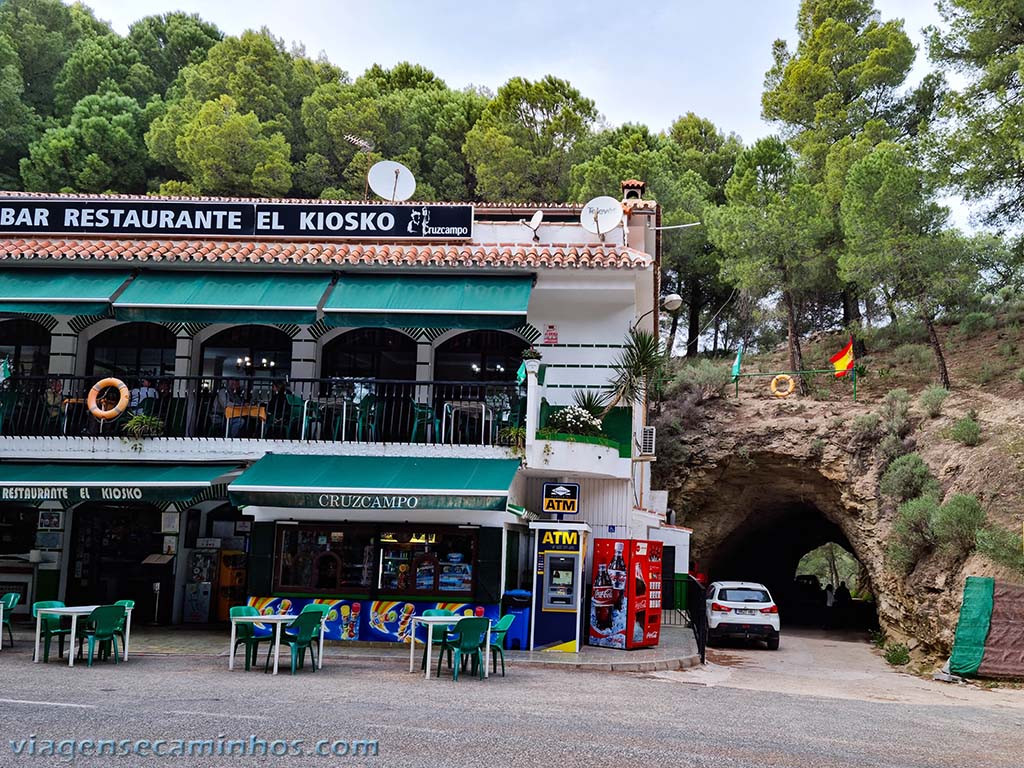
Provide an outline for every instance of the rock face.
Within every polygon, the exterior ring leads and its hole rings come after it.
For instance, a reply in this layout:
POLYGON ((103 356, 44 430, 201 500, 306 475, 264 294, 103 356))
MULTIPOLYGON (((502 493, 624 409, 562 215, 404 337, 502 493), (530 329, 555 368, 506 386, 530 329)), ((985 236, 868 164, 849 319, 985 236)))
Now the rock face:
MULTIPOLYGON (((872 412, 872 404, 750 397, 714 401, 685 414, 667 402, 656 420, 659 430, 659 455, 653 482, 669 491, 669 507, 675 511, 674 523, 692 528, 691 559, 713 578, 748 578, 772 585, 790 585, 799 561, 805 553, 831 540, 842 545, 859 558, 875 597, 879 622, 888 635, 905 638, 914 647, 939 655, 947 653, 952 642, 965 572, 977 572, 977 562, 954 563, 938 552, 922 561, 908 577, 894 571, 887 562, 886 554, 896 506, 878 494, 879 473, 872 446, 857 445, 849 429, 855 415, 872 412)), ((926 456, 940 480, 949 461, 957 461, 952 447, 945 455, 933 449, 926 456)))

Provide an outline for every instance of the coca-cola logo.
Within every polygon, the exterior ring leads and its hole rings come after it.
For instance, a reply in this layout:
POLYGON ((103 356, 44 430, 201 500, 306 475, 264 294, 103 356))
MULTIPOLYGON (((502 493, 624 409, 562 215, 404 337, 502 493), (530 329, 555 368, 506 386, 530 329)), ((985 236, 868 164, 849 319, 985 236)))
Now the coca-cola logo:
POLYGON ((635 610, 640 611, 646 610, 647 606, 647 602, 646 598, 637 598, 635 610))
POLYGON ((595 588, 593 592, 593 600, 595 604, 604 605, 610 605, 614 600, 613 589, 609 586, 595 588))
POLYGON ((645 639, 650 640, 657 640, 659 636, 659 632, 655 631, 646 632, 645 639))

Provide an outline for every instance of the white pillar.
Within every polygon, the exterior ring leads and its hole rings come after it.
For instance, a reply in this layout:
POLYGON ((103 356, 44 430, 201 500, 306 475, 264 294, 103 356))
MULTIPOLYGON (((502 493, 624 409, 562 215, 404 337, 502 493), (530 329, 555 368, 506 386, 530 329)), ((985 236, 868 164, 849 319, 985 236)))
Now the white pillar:
POLYGON ((531 446, 534 442, 539 420, 539 412, 541 395, 538 380, 537 372, 539 368, 539 361, 526 361, 527 369, 527 400, 526 423, 526 451, 529 456, 531 446))

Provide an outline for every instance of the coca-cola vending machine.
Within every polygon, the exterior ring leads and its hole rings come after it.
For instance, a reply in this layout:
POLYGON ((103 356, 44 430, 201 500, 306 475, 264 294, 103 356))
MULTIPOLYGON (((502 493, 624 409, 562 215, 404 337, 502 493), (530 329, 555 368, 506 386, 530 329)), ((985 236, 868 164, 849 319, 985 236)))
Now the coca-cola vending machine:
POLYGON ((590 619, 589 645, 627 649, 656 646, 659 642, 661 618, 661 598, 662 542, 645 540, 594 539, 593 580, 590 619))

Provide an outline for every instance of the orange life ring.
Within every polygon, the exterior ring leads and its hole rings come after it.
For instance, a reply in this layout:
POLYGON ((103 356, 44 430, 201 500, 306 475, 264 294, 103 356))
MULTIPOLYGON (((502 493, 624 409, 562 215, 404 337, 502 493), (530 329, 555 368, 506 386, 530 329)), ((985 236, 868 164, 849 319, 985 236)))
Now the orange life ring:
POLYGON ((99 381, 92 387, 87 396, 87 404, 89 412, 98 419, 105 420, 117 419, 127 408, 130 401, 130 390, 124 382, 116 378, 107 378, 99 381), (98 401, 100 393, 110 387, 116 387, 119 391, 119 401, 114 407, 107 409, 100 408, 98 401))
POLYGON ((781 374, 775 376, 772 380, 770 386, 772 395, 778 398, 786 398, 795 391, 795 383, 792 377, 786 374, 781 374), (785 390, 779 386, 785 383, 785 390))

